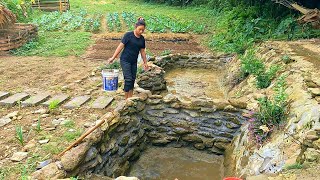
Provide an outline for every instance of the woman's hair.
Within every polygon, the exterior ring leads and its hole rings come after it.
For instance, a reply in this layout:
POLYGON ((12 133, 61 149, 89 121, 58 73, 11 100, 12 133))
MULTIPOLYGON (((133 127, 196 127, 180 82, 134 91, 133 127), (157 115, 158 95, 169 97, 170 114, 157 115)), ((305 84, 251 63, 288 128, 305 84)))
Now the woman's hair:
POLYGON ((146 25, 145 21, 143 17, 139 17, 138 20, 135 25, 136 27, 139 26, 146 26, 146 25))

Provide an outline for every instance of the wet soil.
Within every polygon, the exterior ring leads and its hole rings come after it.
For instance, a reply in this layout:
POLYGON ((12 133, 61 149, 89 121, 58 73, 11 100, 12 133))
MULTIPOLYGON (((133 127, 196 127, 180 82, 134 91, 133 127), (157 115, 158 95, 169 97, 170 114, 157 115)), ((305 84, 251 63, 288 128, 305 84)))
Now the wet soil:
POLYGON ((193 180, 197 179, 206 180, 223 179, 223 156, 219 156, 185 148, 151 147, 144 152, 137 162, 133 165, 129 174, 131 176, 135 176, 141 179, 156 180, 193 180))

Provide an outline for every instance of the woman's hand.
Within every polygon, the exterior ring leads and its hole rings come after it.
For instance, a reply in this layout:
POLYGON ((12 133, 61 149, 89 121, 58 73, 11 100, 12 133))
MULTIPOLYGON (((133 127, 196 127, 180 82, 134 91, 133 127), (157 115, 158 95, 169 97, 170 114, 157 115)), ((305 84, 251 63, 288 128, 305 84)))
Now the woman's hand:
POLYGON ((111 57, 112 58, 109 58, 107 62, 109 63, 107 64, 112 64, 113 63, 115 58, 111 57))
POLYGON ((143 67, 144 65, 144 71, 148 71, 149 69, 149 67, 147 63, 144 63, 143 67))

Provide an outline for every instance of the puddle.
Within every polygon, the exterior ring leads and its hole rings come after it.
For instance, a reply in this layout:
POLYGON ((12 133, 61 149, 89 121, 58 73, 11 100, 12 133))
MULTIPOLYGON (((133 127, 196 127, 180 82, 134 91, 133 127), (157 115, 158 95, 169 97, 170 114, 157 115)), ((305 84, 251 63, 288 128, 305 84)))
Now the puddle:
POLYGON ((137 162, 133 164, 130 171, 129 176, 133 176, 137 177, 142 180, 176 180, 174 179, 182 180, 196 180, 194 179, 209 180, 222 179, 224 173, 223 168, 223 156, 219 156, 212 154, 205 153, 200 151, 192 150, 184 148, 160 147, 150 147, 149 149, 145 150, 137 162))
POLYGON ((215 99, 225 98, 225 94, 221 85, 220 84, 222 75, 222 71, 216 71, 205 69, 193 69, 187 68, 185 69, 174 69, 166 71, 165 80, 166 78, 168 92, 172 94, 178 94, 185 97, 196 97, 198 98, 203 97, 207 97, 215 99))

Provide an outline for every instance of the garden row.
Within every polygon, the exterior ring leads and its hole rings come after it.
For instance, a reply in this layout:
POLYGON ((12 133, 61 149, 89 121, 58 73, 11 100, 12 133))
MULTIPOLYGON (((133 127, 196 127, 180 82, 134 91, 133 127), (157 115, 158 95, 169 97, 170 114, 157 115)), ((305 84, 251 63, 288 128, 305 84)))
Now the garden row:
MULTIPOLYGON (((72 31, 83 30, 89 32, 98 32, 105 29, 109 32, 122 32, 126 31, 133 30, 134 24, 139 16, 131 12, 110 12, 106 14, 96 14, 90 15, 86 10, 82 10, 77 13, 71 12, 69 11, 64 13, 54 12, 46 14, 34 19, 32 23, 39 25, 40 29, 47 31, 64 31, 68 32, 72 31)), ((163 33, 167 32, 180 33, 186 33, 190 32, 192 33, 201 34, 205 33, 205 26, 188 20, 180 20, 161 15, 146 16, 147 15, 143 17, 145 17, 147 25, 147 30, 153 33, 163 33)))

